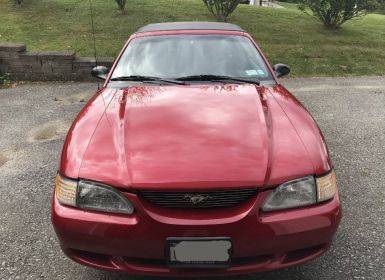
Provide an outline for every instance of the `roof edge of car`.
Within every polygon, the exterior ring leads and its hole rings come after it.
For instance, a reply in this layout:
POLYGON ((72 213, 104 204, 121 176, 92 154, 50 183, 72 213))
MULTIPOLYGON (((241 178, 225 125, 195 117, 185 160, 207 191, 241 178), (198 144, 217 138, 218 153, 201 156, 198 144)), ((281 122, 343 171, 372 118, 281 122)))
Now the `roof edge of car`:
POLYGON ((135 33, 153 32, 162 31, 167 31, 190 30, 214 30, 229 31, 233 31, 246 32, 242 28, 237 25, 228 23, 216 22, 201 22, 197 21, 195 22, 175 22, 157 23, 149 24, 138 29, 135 33))

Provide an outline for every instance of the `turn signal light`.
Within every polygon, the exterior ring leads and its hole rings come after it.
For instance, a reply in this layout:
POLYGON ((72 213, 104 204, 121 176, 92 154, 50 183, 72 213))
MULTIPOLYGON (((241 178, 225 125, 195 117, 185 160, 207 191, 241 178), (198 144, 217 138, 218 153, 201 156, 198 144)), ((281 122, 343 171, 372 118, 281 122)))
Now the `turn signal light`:
POLYGON ((333 169, 330 173, 325 176, 316 178, 317 188, 317 201, 320 202, 328 200, 334 197, 337 191, 336 175, 334 170, 333 169))
POLYGON ((56 183, 55 190, 56 196, 59 202, 65 205, 74 206, 76 206, 77 181, 75 181, 69 180, 64 178, 59 175, 56 176, 55 185, 56 183))

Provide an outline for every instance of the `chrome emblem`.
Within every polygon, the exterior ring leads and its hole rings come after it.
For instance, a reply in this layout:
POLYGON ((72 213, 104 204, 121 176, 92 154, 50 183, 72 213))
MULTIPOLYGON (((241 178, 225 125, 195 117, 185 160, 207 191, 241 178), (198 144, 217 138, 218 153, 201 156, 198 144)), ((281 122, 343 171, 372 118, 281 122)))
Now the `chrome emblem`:
POLYGON ((206 200, 212 198, 208 195, 192 194, 185 194, 183 198, 185 200, 189 200, 193 205, 197 205, 205 201, 206 200))

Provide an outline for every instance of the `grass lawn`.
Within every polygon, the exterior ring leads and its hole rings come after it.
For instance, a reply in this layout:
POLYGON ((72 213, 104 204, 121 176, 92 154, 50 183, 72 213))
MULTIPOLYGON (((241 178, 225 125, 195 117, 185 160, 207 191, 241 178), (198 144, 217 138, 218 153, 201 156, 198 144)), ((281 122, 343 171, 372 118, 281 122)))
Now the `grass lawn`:
MULTIPOLYGON (((267 55, 272 64, 280 62, 288 64, 292 67, 293 76, 330 76, 353 75, 385 75, 385 16, 374 14, 346 23, 340 30, 334 31, 327 30, 315 19, 296 10, 294 5, 288 4, 286 9, 277 9, 240 5, 230 17, 228 21, 239 25, 252 34, 267 55)), ((81 56, 93 56, 89 2, 84 0, 25 0, 26 4, 22 7, 14 7, 11 0, 0 0, 0 42, 25 42, 30 50, 60 50, 73 49, 81 56)), ((202 20, 213 22, 213 18, 204 5, 202 0, 128 0, 126 15, 119 15, 116 11, 116 3, 112 0, 93 0, 94 6, 98 56, 116 56, 128 36, 139 27, 152 22, 202 20)))

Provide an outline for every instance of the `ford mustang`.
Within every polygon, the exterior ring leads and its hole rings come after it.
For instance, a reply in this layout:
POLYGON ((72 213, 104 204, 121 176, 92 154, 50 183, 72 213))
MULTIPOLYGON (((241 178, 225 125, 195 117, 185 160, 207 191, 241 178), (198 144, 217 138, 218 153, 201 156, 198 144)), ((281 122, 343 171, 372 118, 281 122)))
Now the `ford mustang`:
POLYGON ((104 85, 87 103, 71 126, 64 145, 54 191, 52 207, 52 221, 63 251, 72 260, 91 267, 134 274, 173 276, 229 275, 251 273, 283 268, 304 263, 321 255, 330 247, 341 218, 341 211, 335 173, 322 133, 309 113, 277 79, 290 73, 290 68, 282 63, 271 67, 261 50, 249 34, 236 25, 225 23, 181 22, 173 23, 150 24, 140 29, 130 37, 111 69, 99 65, 92 70, 92 75, 104 80, 104 85))

